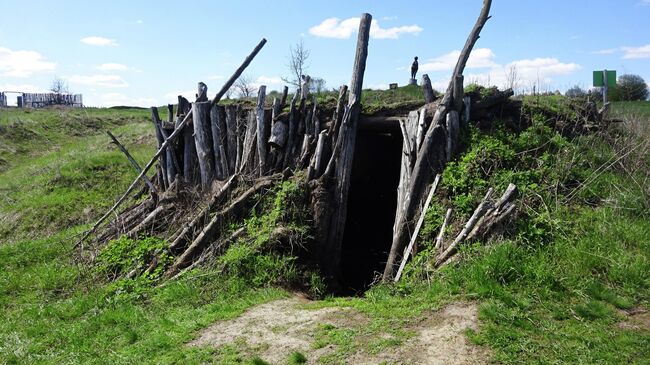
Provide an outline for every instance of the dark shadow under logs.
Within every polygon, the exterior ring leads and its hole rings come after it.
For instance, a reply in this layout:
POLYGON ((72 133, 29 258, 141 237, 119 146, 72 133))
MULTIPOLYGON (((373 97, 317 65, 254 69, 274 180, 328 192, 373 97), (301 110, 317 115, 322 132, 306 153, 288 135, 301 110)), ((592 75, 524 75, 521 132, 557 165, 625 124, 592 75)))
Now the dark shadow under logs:
POLYGON ((341 287, 345 294, 356 294, 366 290, 384 268, 392 241, 393 226, 395 215, 402 149, 402 136, 398 133, 384 133, 376 131, 359 131, 357 136, 348 202, 346 223, 342 246, 341 271, 341 287))

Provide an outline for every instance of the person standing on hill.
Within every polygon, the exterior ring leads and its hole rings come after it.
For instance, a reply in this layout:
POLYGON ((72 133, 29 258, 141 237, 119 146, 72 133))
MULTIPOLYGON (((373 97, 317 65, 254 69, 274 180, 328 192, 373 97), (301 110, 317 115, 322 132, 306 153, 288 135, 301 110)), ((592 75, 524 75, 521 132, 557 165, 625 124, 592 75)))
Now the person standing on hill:
POLYGON ((414 60, 411 67, 411 79, 415 79, 418 69, 418 56, 414 57, 414 60))

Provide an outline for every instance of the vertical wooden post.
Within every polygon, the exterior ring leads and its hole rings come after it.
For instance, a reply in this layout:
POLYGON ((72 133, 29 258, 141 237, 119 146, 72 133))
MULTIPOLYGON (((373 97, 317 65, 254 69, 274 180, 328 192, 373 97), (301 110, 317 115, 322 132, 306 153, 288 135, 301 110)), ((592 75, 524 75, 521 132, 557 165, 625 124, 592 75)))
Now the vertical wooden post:
POLYGON ((215 176, 214 169, 215 163, 214 163, 213 140, 211 134, 210 111, 212 103, 208 101, 194 102, 192 109, 195 137, 195 143, 200 171, 201 185, 205 188, 209 187, 215 176))
POLYGON ((260 175, 264 175, 266 170, 267 162, 267 153, 266 145, 267 147, 267 142, 265 138, 265 116, 264 109, 266 85, 261 85, 258 90, 258 100, 256 108, 257 130, 257 147, 259 159, 260 175))
POLYGON ((608 101, 608 73, 606 69, 604 70, 603 71, 603 78, 604 82, 603 93, 603 105, 605 105, 608 101))
POLYGON ((327 243, 322 256, 326 263, 326 267, 334 271, 329 274, 337 276, 340 269, 341 247, 346 220, 349 188, 356 138, 360 107, 362 88, 368 50, 369 36, 372 16, 365 12, 361 17, 359 29, 348 104, 350 109, 347 120, 343 120, 337 144, 341 143, 340 157, 336 162, 334 196, 334 210, 330 223, 327 243))
POLYGON ((213 105, 210 111, 210 124, 212 136, 212 142, 215 161, 215 175, 216 179, 220 180, 224 180, 227 175, 228 175, 228 171, 223 171, 223 164, 222 159, 227 158, 224 156, 222 156, 220 147, 223 145, 224 138, 223 133, 223 126, 220 126, 220 122, 223 122, 223 120, 220 116, 220 109, 218 105, 213 105))
POLYGON ((422 77, 422 88, 424 93, 425 101, 427 104, 433 102, 435 99, 435 97, 430 79, 428 75, 429 74, 423 74, 422 77))
POLYGON ((229 176, 235 173, 236 162, 238 141, 237 132, 237 107, 234 105, 230 105, 225 108, 226 117, 225 121, 227 137, 227 157, 229 170, 228 175, 229 176))

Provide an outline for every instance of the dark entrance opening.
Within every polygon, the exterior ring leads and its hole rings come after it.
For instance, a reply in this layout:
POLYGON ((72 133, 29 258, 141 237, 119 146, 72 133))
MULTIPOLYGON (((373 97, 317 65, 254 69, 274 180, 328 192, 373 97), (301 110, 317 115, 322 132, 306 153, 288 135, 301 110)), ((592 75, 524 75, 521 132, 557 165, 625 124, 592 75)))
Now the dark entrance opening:
POLYGON ((351 182, 348 199, 346 224, 343 237, 341 262, 342 288, 345 294, 356 294, 366 290, 373 282, 379 273, 383 271, 391 245, 396 206, 402 151, 402 137, 400 132, 387 132, 358 130, 351 176, 351 182))

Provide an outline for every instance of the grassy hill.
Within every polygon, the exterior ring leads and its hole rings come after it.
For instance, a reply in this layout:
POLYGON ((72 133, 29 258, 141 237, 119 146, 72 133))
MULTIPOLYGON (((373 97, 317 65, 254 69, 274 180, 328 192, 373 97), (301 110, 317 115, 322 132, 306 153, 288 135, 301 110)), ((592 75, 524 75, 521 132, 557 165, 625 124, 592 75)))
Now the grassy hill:
MULTIPOLYGON (((319 361, 323 363, 341 363, 356 350, 377 351, 402 345, 412 334, 405 328, 447 303, 459 300, 479 302, 481 329, 466 333, 473 342, 489 349, 495 363, 647 363, 650 356, 650 329, 625 325, 632 314, 650 310, 650 160, 648 103, 615 104, 612 111, 627 121, 607 131, 588 135, 563 136, 554 131, 540 113, 531 128, 517 135, 500 126, 489 131, 469 130, 465 137, 467 151, 444 171, 442 190, 428 216, 421 236, 422 250, 407 267, 404 279, 395 285, 377 285, 360 298, 326 298, 314 305, 354 307, 369 317, 369 323, 361 328, 326 328, 313 346, 334 346, 335 354, 319 361), (437 272, 426 271, 432 235, 437 233, 441 212, 451 204, 460 215, 468 215, 488 187, 502 188, 513 181, 521 188, 521 215, 505 233, 487 242, 477 242, 461 249, 461 260, 437 272)), ((288 263, 284 261, 264 261, 266 272, 252 270, 230 275, 211 267, 199 268, 183 279, 159 285, 141 279, 110 281, 94 266, 81 262, 72 247, 78 234, 113 202, 137 174, 102 131, 110 129, 143 164, 156 148, 147 110, 133 109, 36 110, 0 109, 0 259, 3 273, 0 277, 0 304, 4 318, 0 323, 0 363, 264 363, 240 345, 219 349, 185 346, 201 329, 218 320, 235 317, 252 305, 289 295, 268 272, 288 263)), ((566 113, 563 99, 524 100, 526 111, 536 116, 540 108, 566 113)), ((230 262, 247 259, 256 254, 239 247, 228 255, 230 262)), ((395 95, 367 93, 363 95, 381 106, 395 95)), ((257 217, 255 224, 268 221, 257 217)))

